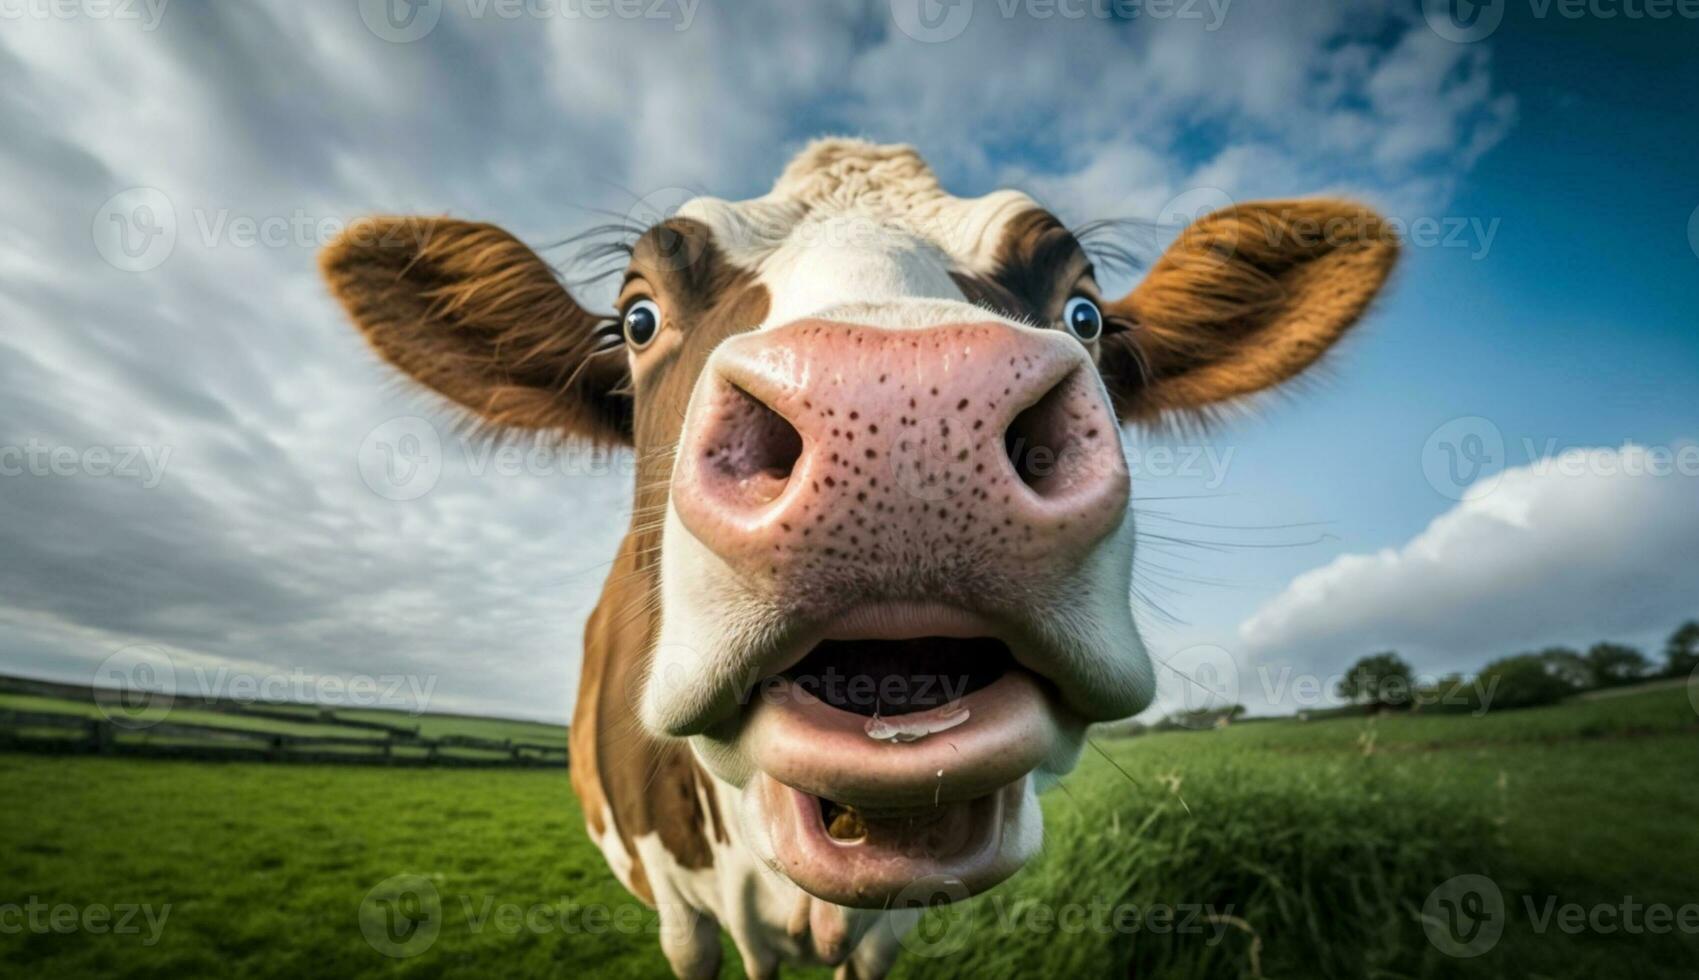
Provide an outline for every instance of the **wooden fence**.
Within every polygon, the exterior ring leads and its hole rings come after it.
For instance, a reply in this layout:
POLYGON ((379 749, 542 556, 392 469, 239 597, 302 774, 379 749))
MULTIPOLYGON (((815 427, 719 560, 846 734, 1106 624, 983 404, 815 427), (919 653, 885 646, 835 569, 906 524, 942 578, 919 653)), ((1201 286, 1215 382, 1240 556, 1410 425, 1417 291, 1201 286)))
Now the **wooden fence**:
MULTIPOLYGON (((208 760, 473 767, 567 767, 569 754, 565 745, 457 735, 420 738, 419 727, 342 717, 331 708, 289 711, 285 705, 255 705, 236 702, 195 700, 180 706, 228 713, 235 717, 286 722, 296 725, 381 732, 381 735, 303 734, 237 726, 174 721, 168 716, 150 723, 122 721, 122 714, 92 716, 83 713, 0 709, 0 748, 42 752, 183 758, 208 760)), ((115 705, 118 692, 16 678, 0 678, 0 692, 27 694, 115 705)))

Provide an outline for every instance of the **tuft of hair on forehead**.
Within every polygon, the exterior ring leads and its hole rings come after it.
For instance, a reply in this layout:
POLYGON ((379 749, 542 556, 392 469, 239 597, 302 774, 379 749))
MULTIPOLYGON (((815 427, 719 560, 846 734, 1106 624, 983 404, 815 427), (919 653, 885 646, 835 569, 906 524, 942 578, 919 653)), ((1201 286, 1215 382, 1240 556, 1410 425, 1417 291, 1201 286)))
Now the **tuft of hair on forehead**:
POLYGON ((812 209, 857 210, 912 212, 919 204, 950 199, 930 167, 913 147, 905 144, 879 145, 862 139, 835 137, 812 140, 786 167, 772 188, 771 197, 787 198, 812 209))

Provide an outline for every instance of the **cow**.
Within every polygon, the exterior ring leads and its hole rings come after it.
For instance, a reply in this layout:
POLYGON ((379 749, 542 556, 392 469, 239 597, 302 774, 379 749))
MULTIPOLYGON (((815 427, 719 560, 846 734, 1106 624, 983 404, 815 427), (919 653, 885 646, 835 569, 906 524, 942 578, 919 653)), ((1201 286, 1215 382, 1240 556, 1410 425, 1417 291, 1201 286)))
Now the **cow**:
POLYGON ((838 977, 883 977, 927 901, 976 895, 1008 878, 1041 848, 1040 795, 1076 765, 1091 723, 1132 716, 1151 702, 1156 681, 1129 599, 1135 541, 1124 433, 1208 418, 1305 372, 1359 320, 1389 275, 1399 248, 1380 216, 1346 200, 1302 199, 1232 205, 1191 222, 1123 298, 1103 296, 1081 241, 1030 196, 1015 190, 955 198, 913 148, 829 138, 806 145, 764 196, 737 202, 697 196, 634 238, 612 314, 582 308, 549 262, 497 226, 445 218, 374 217, 353 225, 320 255, 327 283, 378 356, 491 429, 533 431, 634 452, 632 519, 586 628, 571 736, 571 779, 590 833, 623 886, 658 911, 662 952, 678 977, 716 975, 724 929, 753 977, 773 977, 782 963, 835 965, 838 977))

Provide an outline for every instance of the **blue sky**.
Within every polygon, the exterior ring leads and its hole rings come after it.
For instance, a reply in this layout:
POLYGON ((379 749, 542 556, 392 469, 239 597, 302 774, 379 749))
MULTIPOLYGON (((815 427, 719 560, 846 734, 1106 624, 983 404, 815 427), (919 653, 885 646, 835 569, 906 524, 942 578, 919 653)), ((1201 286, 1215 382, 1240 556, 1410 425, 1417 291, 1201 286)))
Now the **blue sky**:
MULTIPOLYGON (((1699 91, 1699 63, 1690 57, 1694 24, 1533 18, 1514 3, 1491 41, 1496 86, 1516 98, 1516 122, 1461 180, 1443 214, 1497 228, 1490 247, 1478 256, 1479 234, 1463 248, 1409 248, 1391 295, 1334 365, 1326 385, 1217 436, 1227 443, 1242 439, 1242 495, 1188 506, 1186 514, 1249 525, 1316 519, 1337 539, 1306 547, 1235 554, 1226 564, 1242 590, 1197 590, 1175 603, 1193 628, 1173 629, 1173 639, 1223 644, 1240 660, 1244 698, 1253 701, 1249 661, 1304 662, 1304 650, 1286 649, 1265 658, 1244 654, 1245 637, 1220 626, 1266 602, 1268 587, 1341 555, 1404 544, 1456 502, 1422 478, 1423 445, 1434 430, 1458 416, 1483 416, 1504 433, 1507 466, 1522 466, 1552 452, 1581 447, 1682 446, 1699 437, 1699 404, 1692 383, 1699 368, 1699 258, 1687 233, 1699 196, 1692 168, 1699 141, 1687 94, 1699 91)), ((1475 650, 1405 652, 1425 672, 1475 668, 1488 656, 1555 643, 1582 645, 1608 636, 1653 648, 1675 622, 1595 617, 1591 628, 1523 621, 1508 630, 1488 628, 1475 650)), ((1410 643, 1397 627, 1357 630, 1361 652, 1410 643)), ((1699 508, 1699 485, 1670 490, 1684 513, 1699 508)), ((1596 580, 1585 586, 1619 599, 1602 559, 1596 580)), ((1493 617, 1524 618, 1518 604, 1509 603, 1493 617)), ((1582 551, 1567 558, 1585 570, 1595 557, 1582 551)), ((1346 663, 1337 652, 1322 658, 1336 669, 1346 663)), ((1690 519, 1670 532, 1692 535, 1690 519)), ((1691 580, 1690 568, 1668 570, 1691 580)))
POLYGON ((1039 18, 1023 3, 972 3, 958 35, 918 39, 901 27, 906 0, 805 4, 663 3, 660 20, 587 19, 580 4, 536 2, 511 19, 470 0, 444 0, 421 37, 386 37, 365 0, 343 4, 163 5, 153 21, 23 16, 0 39, 0 181, 29 190, 0 202, 0 447, 145 448, 161 463, 156 479, 73 470, 0 475, 0 668, 81 680, 139 648, 204 686, 208 677, 411 678, 436 708, 563 718, 577 682, 577 638, 629 505, 625 473, 490 473, 437 405, 392 380, 363 349, 317 280, 312 257, 339 224, 366 212, 443 213, 494 221, 541 246, 621 213, 647 218, 690 190, 737 197, 762 193, 803 139, 831 131, 915 143, 957 194, 1018 185, 1073 221, 1120 216, 1145 221, 1148 256, 1199 201, 1349 193, 1442 240, 1412 240, 1385 299, 1318 376, 1199 437, 1136 435, 1129 444, 1211 448, 1223 471, 1170 475, 1135 470, 1146 542, 1138 585, 1164 612, 1145 610, 1152 652, 1168 666, 1159 711, 1187 702, 1185 671, 1232 678, 1212 694, 1275 712, 1303 707, 1265 690, 1271 668, 1330 676, 1359 654, 1397 647, 1424 672, 1472 668, 1501 652, 1609 637, 1650 645, 1699 609, 1699 473, 1640 476, 1616 472, 1649 452, 1676 455, 1699 438, 1698 229, 1695 22, 1565 16, 1532 0, 1504 0, 1502 24, 1482 41, 1449 41, 1415 0, 1199 5, 1200 17, 1039 18), (361 475, 375 439, 415 415, 440 439, 440 479, 416 499, 390 500, 361 475), (110 220, 141 203, 172 228, 171 247, 134 262, 113 251, 110 220), (1495 435, 1505 446, 1472 488, 1446 482, 1443 454, 1495 435), (1608 453, 1563 471, 1549 457, 1592 447, 1608 453))

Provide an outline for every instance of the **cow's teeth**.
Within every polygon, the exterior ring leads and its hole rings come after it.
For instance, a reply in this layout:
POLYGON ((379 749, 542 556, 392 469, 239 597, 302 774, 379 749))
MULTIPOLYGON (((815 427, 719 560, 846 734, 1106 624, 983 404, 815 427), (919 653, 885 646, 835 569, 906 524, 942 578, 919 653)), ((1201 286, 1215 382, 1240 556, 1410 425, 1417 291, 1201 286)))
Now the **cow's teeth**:
POLYGON ((861 813, 855 807, 828 801, 823 814, 829 834, 833 839, 844 842, 853 842, 867 837, 868 829, 861 813))
POLYGON ((900 715, 888 720, 876 714, 869 718, 864 727, 866 734, 875 741, 903 743, 913 742, 930 735, 956 727, 968 720, 969 710, 957 701, 935 711, 911 715, 900 715))

